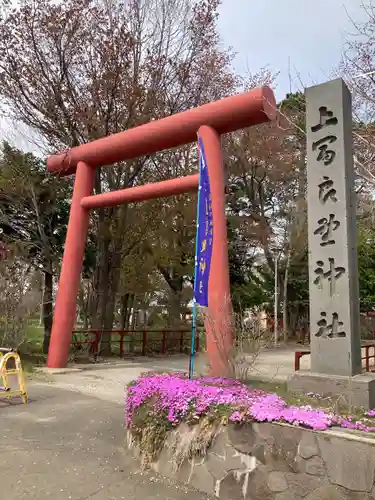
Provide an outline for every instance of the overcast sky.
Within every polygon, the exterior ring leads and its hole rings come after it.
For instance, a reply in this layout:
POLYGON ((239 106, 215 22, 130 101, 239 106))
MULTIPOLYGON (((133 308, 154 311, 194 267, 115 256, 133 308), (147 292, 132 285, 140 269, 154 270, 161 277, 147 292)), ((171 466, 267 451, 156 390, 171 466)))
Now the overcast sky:
POLYGON ((236 62, 236 70, 241 73, 246 72, 247 68, 253 73, 265 66, 280 73, 276 90, 277 98, 282 99, 289 90, 289 72, 292 74, 292 90, 301 89, 301 80, 304 87, 330 79, 333 69, 339 65, 345 40, 353 30, 350 17, 357 21, 365 18, 361 3, 369 0, 223 0, 219 25, 224 44, 233 47, 238 54, 236 62))

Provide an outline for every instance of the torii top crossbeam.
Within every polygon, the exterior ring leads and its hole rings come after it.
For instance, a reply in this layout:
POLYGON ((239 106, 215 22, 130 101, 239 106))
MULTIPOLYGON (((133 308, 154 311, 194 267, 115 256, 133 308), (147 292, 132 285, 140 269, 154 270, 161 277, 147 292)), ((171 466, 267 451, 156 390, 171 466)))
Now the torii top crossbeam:
POLYGON ((269 87, 264 86, 180 113, 155 121, 75 147, 66 153, 61 153, 51 156, 47 162, 47 167, 50 172, 65 176, 73 174, 76 169, 78 161, 82 161, 93 167, 98 167, 176 147, 196 141, 197 132, 202 124, 212 127, 220 135, 275 119, 276 113, 276 104, 273 92, 269 87))

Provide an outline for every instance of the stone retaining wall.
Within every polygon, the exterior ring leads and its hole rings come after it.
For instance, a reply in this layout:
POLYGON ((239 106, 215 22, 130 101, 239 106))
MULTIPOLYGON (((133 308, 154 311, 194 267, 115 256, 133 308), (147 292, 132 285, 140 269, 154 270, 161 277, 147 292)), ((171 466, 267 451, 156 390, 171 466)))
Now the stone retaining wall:
MULTIPOLYGON (((169 435, 157 461, 149 466, 162 475, 190 485, 201 491, 221 499, 240 500, 375 500, 374 474, 375 470, 375 440, 369 436, 340 431, 315 432, 292 426, 263 423, 254 423, 242 426, 232 425, 220 427, 216 436, 205 456, 197 456, 185 460, 177 467, 175 456, 176 444, 189 439, 191 434, 195 432, 193 427, 183 424, 169 435)), ((128 433, 127 445, 137 457, 141 458, 140 452, 128 433)))

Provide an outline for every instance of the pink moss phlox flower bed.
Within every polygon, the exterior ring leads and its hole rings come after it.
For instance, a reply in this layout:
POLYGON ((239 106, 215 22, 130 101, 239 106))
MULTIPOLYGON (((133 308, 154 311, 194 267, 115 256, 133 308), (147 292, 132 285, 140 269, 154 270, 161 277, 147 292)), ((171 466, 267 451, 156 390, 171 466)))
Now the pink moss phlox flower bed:
MULTIPOLYGON (((375 431, 375 427, 371 427, 350 417, 345 418, 308 406, 287 406, 284 400, 274 393, 269 393, 256 389, 252 389, 240 382, 227 379, 211 378, 202 378, 191 380, 179 374, 168 375, 150 374, 138 378, 133 385, 128 388, 128 394, 126 402, 126 426, 131 428, 134 414, 140 406, 152 400, 152 410, 166 417, 172 425, 177 425, 189 416, 194 419, 220 408, 228 408, 229 421, 234 422, 256 421, 261 422, 281 422, 318 430, 324 430, 333 426, 337 426, 366 432, 375 431)), ((367 412, 368 417, 375 416, 375 412, 367 412)))

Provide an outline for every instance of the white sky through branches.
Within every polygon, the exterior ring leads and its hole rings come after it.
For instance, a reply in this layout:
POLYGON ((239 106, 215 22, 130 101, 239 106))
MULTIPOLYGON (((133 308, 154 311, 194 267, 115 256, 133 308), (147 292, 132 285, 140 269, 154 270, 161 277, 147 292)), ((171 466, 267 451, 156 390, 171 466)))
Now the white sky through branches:
POLYGON ((276 90, 277 98, 281 100, 290 89, 289 72, 292 78, 292 91, 301 90, 305 86, 323 82, 330 79, 334 70, 339 65, 345 40, 355 31, 350 18, 357 22, 363 20, 365 16, 361 6, 362 0, 224 0, 221 7, 219 25, 224 45, 233 47, 238 54, 235 67, 238 72, 244 73, 248 70, 255 73, 262 67, 267 67, 273 72, 280 71, 276 90))

